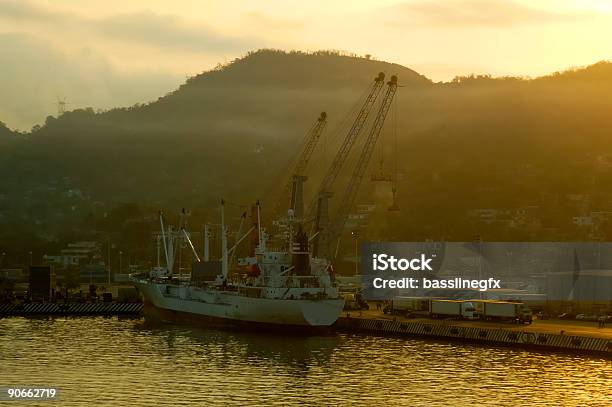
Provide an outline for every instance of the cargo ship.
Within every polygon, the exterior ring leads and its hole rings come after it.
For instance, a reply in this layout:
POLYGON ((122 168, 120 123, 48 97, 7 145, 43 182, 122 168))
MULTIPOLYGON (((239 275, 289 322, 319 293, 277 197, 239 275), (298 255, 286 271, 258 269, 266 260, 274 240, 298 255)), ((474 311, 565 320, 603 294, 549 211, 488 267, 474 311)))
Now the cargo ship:
POLYGON ((135 274, 130 277, 145 299, 145 313, 173 322, 184 321, 229 326, 245 326, 275 328, 324 328, 334 324, 343 310, 344 300, 338 293, 332 266, 327 259, 310 256, 308 237, 290 209, 285 218, 276 222, 282 232, 279 247, 268 247, 268 235, 261 226, 259 202, 253 209, 257 220, 250 230, 237 239, 233 247, 228 248, 228 233, 224 219, 224 206, 222 202, 221 207, 221 256, 219 260, 210 260, 208 252, 208 233, 204 238, 204 257, 201 261, 188 234, 181 221, 177 229, 166 228, 162 213, 159 217, 161 232, 158 236, 158 263, 148 274, 135 274), (196 260, 189 275, 174 274, 175 255, 177 244, 182 240, 187 242, 196 260), (237 259, 237 270, 230 271, 230 256, 234 259, 238 244, 248 236, 255 236, 256 245, 251 256, 237 259), (160 265, 161 247, 165 258, 165 265, 160 265))

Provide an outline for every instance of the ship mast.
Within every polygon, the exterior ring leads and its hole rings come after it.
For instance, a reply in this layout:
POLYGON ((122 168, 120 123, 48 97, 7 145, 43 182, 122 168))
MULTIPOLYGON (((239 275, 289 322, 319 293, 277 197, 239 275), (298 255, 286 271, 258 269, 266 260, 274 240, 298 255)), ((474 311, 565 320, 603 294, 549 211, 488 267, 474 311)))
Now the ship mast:
POLYGON ((256 204, 257 208, 257 223, 258 231, 259 245, 258 250, 261 254, 262 253, 266 250, 266 243, 264 239, 263 232, 261 226, 261 209, 259 199, 256 204))
POLYGON ((223 280, 226 281, 228 274, 228 259, 227 240, 226 229, 225 225, 224 204, 224 200, 221 200, 221 235, 222 257, 222 270, 223 280))
POLYGON ((167 238, 171 241, 169 243, 167 239, 166 240, 166 236, 163 218, 163 213, 160 209, 159 215, 161 230, 163 244, 164 248, 164 252, 166 261, 166 267, 168 274, 172 274, 173 265, 174 261, 173 257, 173 253, 169 253, 168 248, 168 244, 172 244, 172 240, 170 236, 167 238))
POLYGON ((210 228, 209 224, 205 224, 204 227, 204 252, 203 254, 205 263, 206 262, 208 262, 210 258, 209 253, 209 249, 210 245, 209 241, 210 237, 210 228))

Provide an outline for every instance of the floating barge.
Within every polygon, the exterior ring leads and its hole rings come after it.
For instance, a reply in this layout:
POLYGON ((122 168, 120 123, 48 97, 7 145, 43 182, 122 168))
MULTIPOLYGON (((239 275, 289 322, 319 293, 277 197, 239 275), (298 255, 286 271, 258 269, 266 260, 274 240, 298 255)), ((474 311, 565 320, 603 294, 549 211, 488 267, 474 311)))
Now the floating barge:
POLYGON ((0 317, 13 316, 45 316, 68 315, 78 316, 91 315, 111 316, 114 315, 139 315, 143 308, 143 303, 28 303, 26 304, 0 304, 0 317))
POLYGON ((612 358, 612 329, 597 330, 593 329, 591 334, 586 330, 579 331, 578 335, 562 330, 567 325, 552 323, 545 327, 531 326, 525 327, 508 324, 472 323, 464 323, 460 321, 418 320, 409 320, 401 318, 388 319, 369 315, 361 317, 347 315, 339 318, 335 326, 339 331, 358 332, 370 334, 450 340, 491 345, 544 350, 564 351, 595 354, 608 358, 612 358))

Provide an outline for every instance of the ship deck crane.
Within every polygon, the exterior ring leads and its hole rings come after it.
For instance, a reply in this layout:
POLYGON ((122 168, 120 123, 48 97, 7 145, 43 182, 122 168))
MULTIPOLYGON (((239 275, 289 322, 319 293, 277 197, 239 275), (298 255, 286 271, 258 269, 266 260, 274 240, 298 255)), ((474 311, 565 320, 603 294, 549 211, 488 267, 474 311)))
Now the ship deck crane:
POLYGON ((326 202, 330 194, 322 194, 319 198, 319 209, 317 213, 317 231, 319 232, 317 245, 315 245, 315 256, 329 258, 328 254, 329 244, 330 241, 340 236, 345 225, 361 184, 364 177, 377 141, 397 90, 397 77, 394 75, 387 84, 387 88, 371 129, 367 137, 348 185, 345 191, 336 214, 335 220, 332 225, 329 224, 327 212, 328 204, 326 202))

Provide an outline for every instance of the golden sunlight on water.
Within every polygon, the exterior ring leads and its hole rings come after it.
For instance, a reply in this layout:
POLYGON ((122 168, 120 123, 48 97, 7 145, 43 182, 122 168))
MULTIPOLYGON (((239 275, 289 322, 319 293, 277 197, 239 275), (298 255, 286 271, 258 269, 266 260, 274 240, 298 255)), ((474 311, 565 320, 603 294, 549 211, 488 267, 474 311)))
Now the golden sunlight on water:
POLYGON ((62 406, 93 405, 140 406, 193 404, 206 405, 300 405, 304 403, 323 405, 462 405, 538 406, 612 405, 612 361, 597 358, 529 352, 504 348, 489 348, 442 342, 342 334, 338 335, 308 337, 220 331, 168 325, 154 325, 139 319, 96 318, 40 319, 9 318, 0 320, 0 385, 58 386, 62 406))

